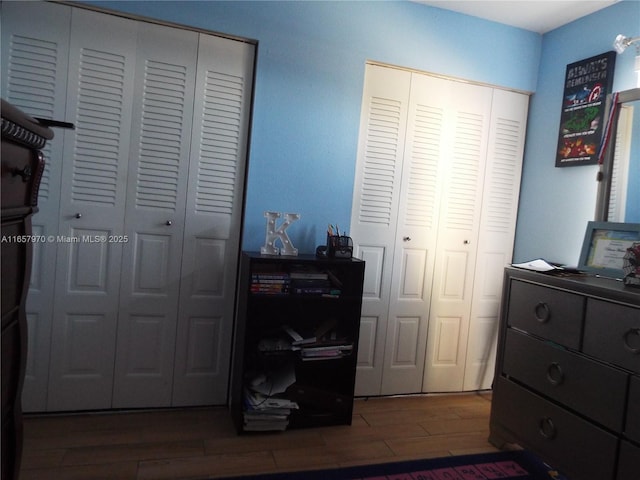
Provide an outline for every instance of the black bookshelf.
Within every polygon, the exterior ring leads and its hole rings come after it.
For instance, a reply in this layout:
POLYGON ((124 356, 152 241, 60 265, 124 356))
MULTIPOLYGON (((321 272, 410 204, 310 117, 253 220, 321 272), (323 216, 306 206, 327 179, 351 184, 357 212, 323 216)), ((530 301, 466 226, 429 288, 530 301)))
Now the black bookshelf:
POLYGON ((342 424, 351 424, 365 263, 361 260, 321 258, 311 255, 287 256, 272 256, 243 251, 240 266, 235 326, 230 405, 231 413, 238 432, 280 430, 342 424))

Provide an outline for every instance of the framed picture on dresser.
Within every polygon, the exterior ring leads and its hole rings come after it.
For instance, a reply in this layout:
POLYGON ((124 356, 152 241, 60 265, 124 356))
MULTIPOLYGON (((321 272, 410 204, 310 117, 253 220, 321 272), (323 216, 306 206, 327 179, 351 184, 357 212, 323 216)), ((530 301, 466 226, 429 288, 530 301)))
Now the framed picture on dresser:
POLYGON ((623 269, 624 257, 628 248, 635 242, 640 242, 640 224, 635 223, 598 222, 590 221, 587 226, 579 260, 578 269, 594 275, 611 278, 620 279, 624 277, 623 269))

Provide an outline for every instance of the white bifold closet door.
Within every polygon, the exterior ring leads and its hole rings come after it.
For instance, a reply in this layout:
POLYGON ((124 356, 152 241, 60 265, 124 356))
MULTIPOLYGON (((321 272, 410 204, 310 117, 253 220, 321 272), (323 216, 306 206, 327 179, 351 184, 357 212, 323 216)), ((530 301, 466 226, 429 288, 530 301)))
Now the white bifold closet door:
POLYGON ((76 130, 57 131, 47 158, 49 165, 40 200, 42 212, 34 217, 34 226, 56 240, 37 245, 28 308, 30 343, 24 402, 26 411, 41 411, 221 404, 226 402, 232 329, 235 276, 239 245, 255 46, 251 44, 202 33, 138 21, 64 5, 46 3, 14 2, 2 5, 3 72, 3 96, 30 114, 74 122, 76 130))
MULTIPOLYGON (((68 63, 69 31, 71 8, 44 2, 4 2, 0 4, 1 36, 2 97, 22 110, 35 117, 61 119, 65 116, 68 63)), ((33 242, 33 257, 31 281, 27 301, 28 343, 29 347, 23 391, 23 411, 42 411, 46 409, 54 296, 57 244, 53 242, 33 242)), ((64 134, 56 129, 55 136, 44 148, 45 170, 41 181, 38 200, 39 212, 32 217, 33 234, 39 238, 57 237, 62 167, 61 163, 64 134)))
POLYGON ((171 404, 173 377, 174 351, 178 313, 188 170, 198 43, 198 33, 172 29, 150 24, 139 24, 138 31, 131 137, 128 155, 129 159, 122 261, 118 313, 113 407, 162 406, 171 404))
POLYGON ((240 251, 240 233, 242 220, 245 174, 249 140, 249 129, 255 48, 251 44, 200 34, 186 206, 173 386, 172 405, 176 406, 226 403, 232 344, 237 263, 240 251))
POLYGON ((370 395, 446 391, 486 388, 490 385, 502 270, 510 260, 514 229, 528 96, 384 66, 367 65, 366 69, 351 227, 357 256, 367 260, 356 386, 357 395, 370 395), (499 114, 513 119, 515 148, 508 151, 507 166, 492 157, 504 155, 503 126, 499 114), (496 244, 493 221, 507 228, 506 241, 496 244), (488 251, 479 257, 481 245, 488 251))
POLYGON ((62 159, 62 171, 59 223, 59 235, 69 241, 57 240, 57 266, 55 276, 55 296, 52 329, 48 398, 48 410, 87 409, 102 409, 111 407, 119 306, 120 272, 124 243, 108 241, 125 235, 124 227, 127 177, 129 162, 137 33, 136 22, 79 9, 72 9, 66 113, 64 119, 75 124, 75 130, 66 132, 62 159))

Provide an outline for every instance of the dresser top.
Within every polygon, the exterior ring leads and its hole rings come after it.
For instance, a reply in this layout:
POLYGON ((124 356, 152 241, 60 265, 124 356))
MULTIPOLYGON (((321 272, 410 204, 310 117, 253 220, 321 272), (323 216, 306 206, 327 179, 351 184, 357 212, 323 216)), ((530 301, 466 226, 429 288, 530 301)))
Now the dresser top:
POLYGON ((560 275, 535 272, 515 267, 506 267, 506 273, 511 278, 516 278, 541 285, 554 287, 587 295, 621 302, 633 305, 640 306, 640 288, 633 287, 624 285, 622 281, 606 278, 598 277, 586 274, 578 274, 560 275))

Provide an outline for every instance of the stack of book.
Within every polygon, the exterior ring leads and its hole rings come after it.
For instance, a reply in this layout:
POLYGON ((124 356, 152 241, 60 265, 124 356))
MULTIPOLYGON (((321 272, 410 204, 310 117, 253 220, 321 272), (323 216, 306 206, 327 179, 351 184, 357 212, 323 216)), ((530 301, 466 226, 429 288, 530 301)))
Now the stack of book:
POLYGON ((290 274, 291 284, 291 290, 293 293, 307 295, 333 295, 338 296, 340 293, 340 289, 333 285, 328 273, 320 272, 293 272, 290 274))
POLYGON ((335 319, 329 319, 316 328, 314 332, 302 335, 288 325, 283 325, 282 328, 291 337, 291 350, 298 352, 303 361, 322 360, 338 359, 350 355, 353 350, 353 343, 347 341, 339 336, 334 328, 337 323, 335 319))
POLYGON ((252 274, 250 290, 252 294, 276 295, 289 294, 290 278, 287 273, 273 272, 256 272, 252 274))
POLYGON ((289 423, 289 417, 293 409, 299 409, 297 403, 288 399, 267 396, 249 389, 245 389, 245 399, 244 422, 243 427, 245 431, 274 431, 285 430, 289 423))
POLYGON ((296 402, 282 396, 288 387, 295 382, 295 373, 292 366, 278 370, 270 371, 268 376, 259 374, 250 379, 245 385, 244 396, 243 429, 247 431, 272 431, 285 430, 289 423, 289 418, 291 411, 300 408, 296 402))
POLYGON ((341 341, 330 342, 330 340, 313 344, 309 344, 300 348, 300 354, 303 361, 323 360, 338 359, 350 355, 353 349, 353 344, 346 343, 341 341))

